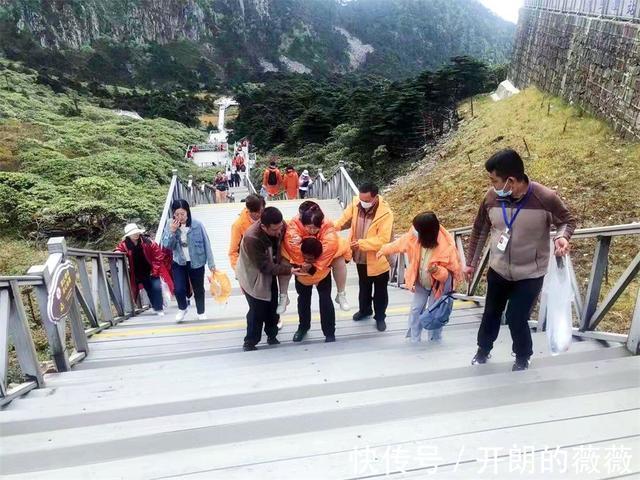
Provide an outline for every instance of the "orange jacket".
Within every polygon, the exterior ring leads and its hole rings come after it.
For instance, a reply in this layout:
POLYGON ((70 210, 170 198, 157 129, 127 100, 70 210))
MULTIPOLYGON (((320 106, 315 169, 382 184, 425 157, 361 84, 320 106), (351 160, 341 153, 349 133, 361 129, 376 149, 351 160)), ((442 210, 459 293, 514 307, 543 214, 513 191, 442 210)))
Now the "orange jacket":
MULTIPOLYGON (((438 244, 433 250, 432 254, 427 267, 428 268, 435 265, 439 268, 431 275, 433 283, 438 282, 435 294, 436 299, 442 295, 449 272, 454 276, 454 289, 455 287, 455 281, 461 280, 461 265, 454 239, 451 235, 445 228, 441 226, 437 240, 438 244)), ((395 241, 387 244, 382 247, 380 252, 386 255, 397 253, 406 253, 409 258, 409 263, 405 272, 405 286, 412 290, 419 276, 418 271, 420 263, 421 246, 411 227, 409 231, 395 241)))
POLYGON ((349 243, 346 239, 339 237, 331 221, 325 220, 322 225, 319 232, 315 235, 311 235, 302 224, 298 216, 296 216, 288 223, 282 248, 282 255, 293 264, 302 265, 304 261, 301 250, 301 243, 304 238, 311 237, 317 238, 322 244, 323 248, 323 252, 319 259, 314 263, 317 271, 314 275, 309 277, 302 276, 297 279, 305 285, 313 285, 324 279, 330 270, 331 264, 334 259, 345 256, 346 260, 351 260, 351 251, 349 243))
MULTIPOLYGON (((391 235, 394 217, 389 205, 379 194, 379 204, 375 216, 367 233, 366 238, 358 240, 359 248, 366 253, 367 261, 367 276, 378 276, 390 270, 390 266, 388 261, 385 257, 377 258, 376 254, 383 245, 391 240, 391 235)), ((335 227, 337 231, 350 228, 349 241, 355 236, 356 222, 358 214, 359 197, 355 196, 352 202, 344 211, 342 216, 335 223, 335 227)))
POLYGON ((249 211, 245 208, 240 214, 236 221, 232 224, 231 231, 230 245, 229 246, 228 254, 232 268, 235 270, 238 261, 241 241, 246 231, 254 222, 249 215, 249 211))
POLYGON ((263 175, 263 179, 262 184, 265 188, 267 192, 270 196, 276 195, 279 193, 282 183, 282 175, 278 167, 272 170, 276 172, 277 184, 275 185, 268 185, 268 179, 271 168, 267 168, 263 175))
POLYGON ((283 187, 286 193, 287 199, 291 200, 298 198, 298 186, 299 176, 297 172, 293 171, 292 172, 284 174, 283 179, 283 187))

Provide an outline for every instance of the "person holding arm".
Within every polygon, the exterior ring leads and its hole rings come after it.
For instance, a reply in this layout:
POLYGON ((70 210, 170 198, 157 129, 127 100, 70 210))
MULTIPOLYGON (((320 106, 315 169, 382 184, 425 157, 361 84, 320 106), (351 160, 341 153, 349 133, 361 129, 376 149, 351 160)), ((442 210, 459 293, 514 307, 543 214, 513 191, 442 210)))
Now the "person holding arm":
POLYGON ((256 345, 260 342, 263 326, 269 345, 276 345, 280 343, 277 338, 279 317, 277 313, 278 299, 278 285, 277 276, 282 275, 295 275, 304 274, 303 270, 309 271, 310 264, 303 269, 293 268, 290 264, 282 262, 281 245, 284 237, 285 229, 282 214, 276 207, 266 207, 262 213, 259 222, 255 222, 245 233, 240 246, 240 252, 236 270, 237 278, 248 303, 249 309, 246 317, 247 321, 247 330, 243 346, 243 351, 252 351, 257 350, 256 345))
POLYGON ((386 331, 386 309, 388 305, 388 286, 390 266, 388 260, 383 256, 378 258, 376 254, 382 246, 390 241, 394 217, 390 207, 384 199, 378 193, 378 187, 372 183, 365 183, 360 188, 360 193, 344 211, 342 216, 334 224, 337 231, 344 230, 350 228, 349 239, 353 254, 353 259, 357 266, 359 281, 359 310, 353 316, 353 321, 360 321, 369 318, 374 314, 377 330, 386 331))
MULTIPOLYGON (((430 297, 436 300, 443 295, 446 282, 451 275, 456 281, 461 278, 461 267, 454 239, 445 228, 441 226, 437 217, 433 212, 428 211, 414 216, 410 230, 395 241, 384 245, 377 254, 378 258, 392 254, 407 254, 409 262, 405 272, 405 287, 414 293, 408 320, 409 325, 407 336, 415 343, 420 342, 423 328, 420 322, 420 316, 426 308, 430 297)), ((442 328, 431 331, 430 340, 440 340, 442 328)))

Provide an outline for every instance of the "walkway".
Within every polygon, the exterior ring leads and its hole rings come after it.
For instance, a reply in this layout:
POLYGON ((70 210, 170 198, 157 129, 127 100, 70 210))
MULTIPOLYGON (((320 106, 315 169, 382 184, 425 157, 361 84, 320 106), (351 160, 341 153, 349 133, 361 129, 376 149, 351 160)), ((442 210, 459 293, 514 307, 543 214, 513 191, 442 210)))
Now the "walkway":
MULTIPOLYGON (((350 312, 337 312, 337 342, 324 344, 317 317, 306 341, 296 345, 290 340, 296 328, 295 295, 279 337, 283 344, 273 347, 261 343, 257 352, 241 352, 246 304, 237 287, 227 306, 207 304, 208 321, 197 321, 192 310, 185 324, 174 324, 175 306, 163 318, 147 312, 90 338, 90 355, 70 372, 46 375, 46 386, 10 403, 0 414, 0 469, 7 479, 143 478, 236 479, 323 479, 372 478, 392 473, 401 478, 424 478, 437 469, 435 478, 520 478, 555 478, 598 479, 622 477, 622 472, 640 474, 640 357, 631 356, 623 344, 576 340, 569 353, 552 358, 547 351, 545 333, 534 333, 535 354, 530 371, 511 373, 511 343, 507 327, 503 328, 489 365, 470 366, 481 309, 473 303, 458 303, 441 343, 408 344, 404 336, 411 293, 391 287, 387 332, 377 332, 373 321, 352 322, 350 312), (625 458, 624 470, 610 462, 612 451, 625 458), (564 457, 567 473, 562 473, 564 457)), ((218 266, 227 270, 225 237, 242 203, 194 207, 194 216, 204 221, 212 237, 218 266)), ((348 291, 350 303, 357 304, 357 278, 351 270, 348 291)), ((321 203, 331 218, 340 213, 336 200, 321 203)), ((296 212, 297 202, 278 202, 287 217, 296 212)))

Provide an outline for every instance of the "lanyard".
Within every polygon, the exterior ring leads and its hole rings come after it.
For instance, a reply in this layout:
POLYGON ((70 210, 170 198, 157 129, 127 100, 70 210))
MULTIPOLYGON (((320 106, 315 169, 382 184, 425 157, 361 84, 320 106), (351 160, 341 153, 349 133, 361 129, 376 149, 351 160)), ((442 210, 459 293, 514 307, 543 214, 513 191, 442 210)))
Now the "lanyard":
POLYGON ((518 204, 515 212, 512 216, 510 220, 507 217, 505 202, 501 203, 502 209, 503 217, 507 230, 510 231, 512 230, 512 227, 520 211, 524 206, 527 202, 532 190, 532 186, 530 184, 527 192, 522 200, 518 204))

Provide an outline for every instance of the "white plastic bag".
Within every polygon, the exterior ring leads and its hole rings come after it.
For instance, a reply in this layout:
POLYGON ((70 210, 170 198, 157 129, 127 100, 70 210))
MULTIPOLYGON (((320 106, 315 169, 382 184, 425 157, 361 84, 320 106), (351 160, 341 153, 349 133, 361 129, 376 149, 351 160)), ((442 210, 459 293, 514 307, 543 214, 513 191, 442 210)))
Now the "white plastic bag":
POLYGON ((544 280, 543 293, 546 297, 546 329, 549 348, 553 356, 568 350, 572 341, 572 306, 573 292, 569 272, 567 266, 567 260, 563 257, 551 257, 549 264, 548 272, 544 280))
POLYGON ((168 307, 171 301, 171 293, 169 288, 166 282, 162 279, 161 280, 161 284, 163 303, 164 308, 168 307))

